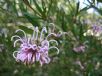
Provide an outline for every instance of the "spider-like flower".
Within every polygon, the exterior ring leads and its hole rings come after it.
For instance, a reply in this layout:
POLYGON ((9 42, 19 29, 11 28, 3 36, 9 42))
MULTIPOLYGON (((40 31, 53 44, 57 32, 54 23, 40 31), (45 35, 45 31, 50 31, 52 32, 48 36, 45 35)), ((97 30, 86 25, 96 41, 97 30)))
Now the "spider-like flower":
POLYGON ((53 39, 48 40, 48 39, 51 35, 58 36, 54 33, 49 33, 45 38, 44 33, 47 33, 47 31, 46 27, 43 27, 42 31, 39 33, 39 31, 38 27, 35 27, 33 31, 33 33, 29 38, 27 35, 24 31, 20 29, 16 31, 16 33, 21 31, 24 35, 24 36, 23 38, 17 35, 12 36, 11 40, 14 40, 12 39, 17 38, 14 42, 14 47, 16 47, 16 43, 19 41, 21 42, 19 48, 19 50, 18 51, 14 51, 13 53, 13 57, 17 60, 15 61, 20 61, 26 64, 32 64, 36 62, 34 61, 36 61, 40 62, 41 66, 46 63, 47 65, 50 61, 50 58, 48 54, 48 51, 51 49, 55 49, 57 50, 57 54, 59 53, 59 49, 55 46, 50 46, 50 43, 53 42, 54 42, 58 45, 57 41, 53 39))

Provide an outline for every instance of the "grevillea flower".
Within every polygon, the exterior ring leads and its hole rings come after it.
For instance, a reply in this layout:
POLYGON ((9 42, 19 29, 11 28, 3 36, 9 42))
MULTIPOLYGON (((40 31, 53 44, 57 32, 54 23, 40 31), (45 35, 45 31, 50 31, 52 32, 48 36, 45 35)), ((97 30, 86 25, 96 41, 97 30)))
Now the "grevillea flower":
POLYGON ((101 33, 102 35, 102 26, 100 26, 94 25, 93 27, 92 25, 92 30, 95 35, 96 36, 100 36, 101 33))
POLYGON ((84 52, 88 49, 86 48, 90 48, 88 46, 89 42, 87 41, 82 42, 84 43, 76 43, 78 44, 74 45, 73 50, 74 51, 78 53, 79 52, 84 52))
POLYGON ((21 31, 24 35, 24 36, 22 39, 20 36, 16 35, 12 36, 11 40, 14 40, 12 39, 17 38, 14 42, 14 47, 16 47, 16 43, 19 41, 21 42, 19 48, 19 50, 18 51, 14 51, 13 53, 13 57, 17 60, 16 61, 24 62, 22 63, 28 64, 32 64, 36 62, 34 61, 40 62, 41 66, 46 63, 47 64, 49 63, 51 59, 50 58, 48 54, 48 51, 51 49, 55 49, 57 50, 57 54, 59 53, 59 49, 55 46, 50 46, 51 41, 52 42, 53 42, 57 43, 55 44, 58 45, 57 41, 53 39, 48 40, 48 39, 51 35, 58 36, 54 33, 49 33, 45 38, 44 33, 47 33, 47 31, 46 27, 43 27, 42 31, 40 33, 38 27, 35 27, 32 35, 29 37, 27 35, 24 31, 20 29, 16 31, 16 33, 21 31))
POLYGON ((92 27, 91 25, 91 28, 87 30, 88 31, 84 33, 84 36, 88 35, 91 36, 100 37, 102 34, 102 26, 97 25, 93 25, 92 27))
POLYGON ((84 52, 85 50, 85 46, 83 45, 79 45, 81 46, 75 47, 72 49, 76 52, 84 52))
POLYGON ((98 32, 102 31, 102 26, 99 26, 96 25, 92 26, 92 28, 94 32, 98 32))

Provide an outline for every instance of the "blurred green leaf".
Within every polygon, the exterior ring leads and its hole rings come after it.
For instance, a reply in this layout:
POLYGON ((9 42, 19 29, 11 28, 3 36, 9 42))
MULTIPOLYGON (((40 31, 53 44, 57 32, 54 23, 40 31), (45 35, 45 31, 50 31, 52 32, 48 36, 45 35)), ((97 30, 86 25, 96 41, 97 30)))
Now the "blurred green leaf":
POLYGON ((79 12, 79 10, 80 2, 79 2, 75 5, 77 5, 76 9, 76 13, 75 16, 77 16, 79 12))
POLYGON ((92 5, 92 6, 98 13, 102 15, 102 8, 98 8, 98 7, 92 5))
POLYGON ((33 33, 33 30, 25 26, 19 25, 18 27, 26 32, 26 33, 31 34, 33 33))
POLYGON ((24 15, 28 20, 31 24, 32 23, 33 26, 39 26, 39 20, 42 19, 36 16, 34 16, 26 12, 25 14, 24 12, 24 15))
POLYGON ((24 15, 33 26, 39 26, 38 20, 40 19, 42 19, 37 16, 32 15, 29 13, 28 12, 24 7, 24 6, 25 5, 21 4, 19 5, 23 15, 24 15))
POLYGON ((86 11, 92 7, 90 5, 89 7, 85 7, 80 10, 79 13, 86 11))
POLYGON ((97 0, 97 1, 102 3, 102 0, 97 0))
MULTIPOLYGON (((30 8, 37 14, 40 16, 40 15, 36 10, 31 7, 31 5, 30 5, 28 0, 23 0, 26 5, 30 8)), ((23 4, 23 3, 22 2, 22 4, 23 4)))
POLYGON ((33 1, 35 5, 37 10, 43 15, 44 14, 42 9, 39 5, 36 0, 33 0, 33 1))

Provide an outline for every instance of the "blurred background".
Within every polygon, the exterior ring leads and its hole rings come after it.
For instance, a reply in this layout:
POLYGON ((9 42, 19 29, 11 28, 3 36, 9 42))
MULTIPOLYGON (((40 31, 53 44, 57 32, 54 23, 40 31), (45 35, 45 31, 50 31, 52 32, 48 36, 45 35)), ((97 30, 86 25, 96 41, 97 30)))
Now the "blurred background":
POLYGON ((0 76, 102 76, 102 0, 0 0, 0 76), (42 67, 36 64, 34 64, 30 67, 23 64, 24 63, 19 63, 14 59, 12 55, 15 50, 17 50, 18 49, 13 47, 13 42, 11 41, 11 37, 15 34, 15 30, 20 29, 24 30, 27 34, 32 34, 32 27, 37 26, 41 29, 44 26, 48 27, 52 22, 55 28, 57 28, 53 31, 56 33, 59 31, 66 32, 69 34, 61 36, 56 39, 57 40, 59 44, 58 49, 59 47, 60 53, 56 55, 51 56, 51 62, 48 64, 43 65, 42 67))

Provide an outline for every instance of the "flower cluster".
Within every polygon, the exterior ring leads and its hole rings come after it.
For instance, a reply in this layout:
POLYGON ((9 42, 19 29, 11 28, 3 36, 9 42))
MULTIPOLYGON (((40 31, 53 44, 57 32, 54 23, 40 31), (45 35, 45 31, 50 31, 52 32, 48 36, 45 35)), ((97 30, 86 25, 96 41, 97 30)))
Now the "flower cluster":
POLYGON ((89 35, 93 36, 98 37, 102 35, 102 26, 94 25, 88 30, 88 31, 84 33, 84 36, 88 35, 91 36, 89 35))
POLYGON ((94 25, 93 27, 92 25, 92 30, 95 35, 96 33, 96 36, 100 36, 102 33, 102 26, 100 26, 94 25))
POLYGON ((45 37, 44 33, 47 33, 47 31, 46 27, 43 27, 43 28, 39 34, 39 30, 38 27, 34 27, 33 33, 29 38, 27 35, 24 31, 20 29, 16 31, 16 33, 18 32, 22 32, 24 35, 24 37, 21 37, 17 35, 12 36, 11 40, 13 40, 15 37, 16 39, 14 42, 14 47, 16 47, 16 43, 19 42, 20 42, 19 50, 18 51, 14 51, 13 53, 13 57, 17 60, 16 61, 24 62, 22 63, 28 64, 32 64, 36 62, 36 61, 40 63, 41 66, 46 63, 47 64, 51 61, 50 56, 49 58, 48 51, 51 49, 55 49, 57 50, 57 54, 59 53, 59 49, 55 46, 50 46, 51 41, 52 42, 53 42, 57 43, 55 44, 58 45, 57 41, 53 39, 48 40, 48 38, 52 35, 56 36, 56 34, 54 33, 50 33, 45 37))

